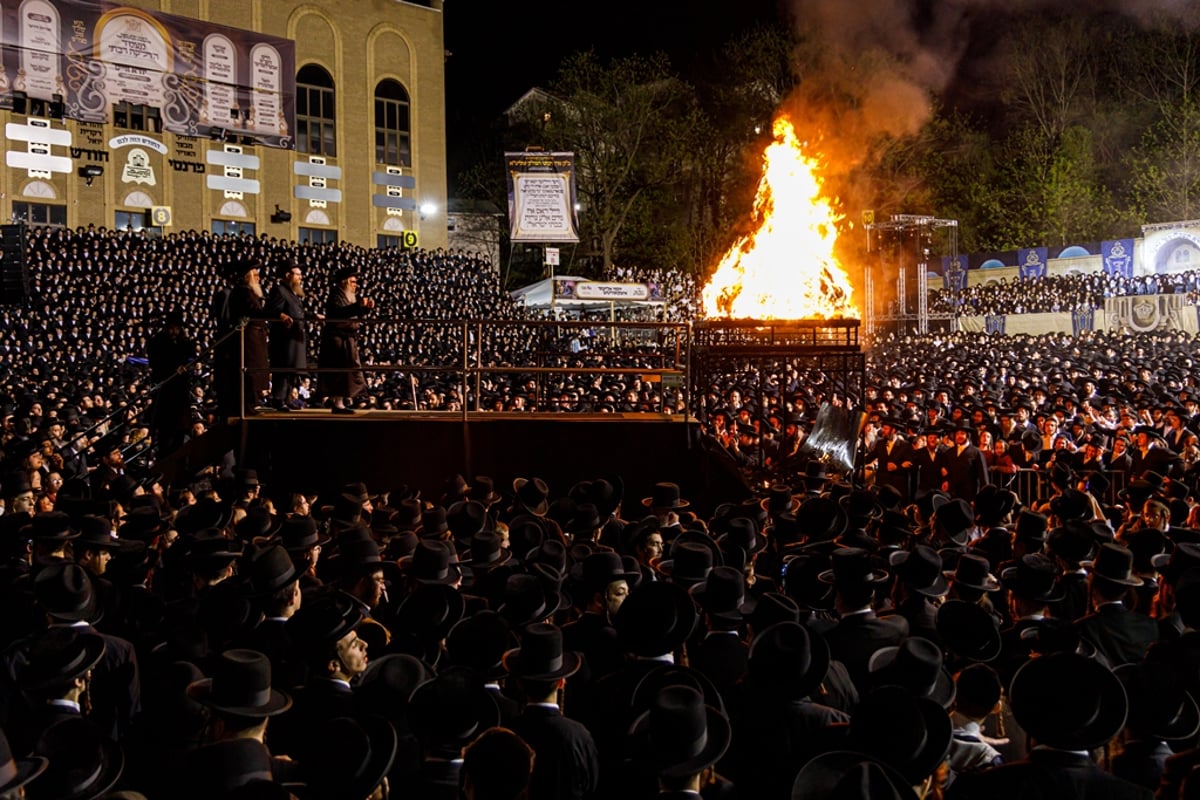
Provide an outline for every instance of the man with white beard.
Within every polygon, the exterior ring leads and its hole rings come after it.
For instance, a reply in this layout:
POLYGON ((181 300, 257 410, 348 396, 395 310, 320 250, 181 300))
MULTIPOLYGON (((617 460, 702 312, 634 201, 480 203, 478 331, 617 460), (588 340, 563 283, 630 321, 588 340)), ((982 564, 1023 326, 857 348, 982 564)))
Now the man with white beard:
POLYGON ((375 307, 374 300, 357 295, 359 270, 355 267, 342 267, 336 273, 326 308, 326 316, 332 320, 323 330, 319 362, 321 368, 349 369, 349 371, 325 373, 321 375, 322 394, 328 395, 332 403, 332 412, 336 414, 353 414, 353 399, 363 393, 366 387, 358 345, 358 322, 352 321, 375 307))
MULTIPOLYGON (((306 332, 304 324, 306 317, 303 301, 304 296, 302 268, 294 261, 285 261, 277 266, 279 280, 269 292, 266 303, 267 314, 271 320, 269 346, 269 358, 272 369, 306 369, 308 365, 306 332)), ((279 411, 291 411, 292 392, 299 386, 301 374, 296 372, 271 372, 271 405, 279 411)), ((324 319, 323 315, 317 314, 316 319, 324 319)))
MULTIPOLYGON (((239 334, 232 336, 232 352, 234 357, 230 366, 235 373, 244 366, 246 371, 243 376, 244 395, 241 413, 250 415, 263 401, 263 397, 268 387, 268 364, 265 295, 260 282, 260 265, 252 261, 243 261, 230 265, 229 274, 235 283, 229 298, 229 314, 233 321, 245 321, 245 326, 240 338, 244 341, 244 361, 237 359, 239 334)), ((238 408, 238 398, 232 398, 232 408, 238 408)), ((231 384, 236 388, 238 383, 235 379, 231 384)))

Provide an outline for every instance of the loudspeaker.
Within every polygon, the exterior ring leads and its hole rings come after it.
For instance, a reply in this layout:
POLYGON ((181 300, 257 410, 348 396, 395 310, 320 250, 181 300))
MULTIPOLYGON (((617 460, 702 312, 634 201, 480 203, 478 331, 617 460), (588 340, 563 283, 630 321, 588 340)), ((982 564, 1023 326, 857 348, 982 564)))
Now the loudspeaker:
POLYGON ((30 295, 30 282, 25 253, 25 226, 21 224, 0 225, 0 304, 23 304, 30 295))

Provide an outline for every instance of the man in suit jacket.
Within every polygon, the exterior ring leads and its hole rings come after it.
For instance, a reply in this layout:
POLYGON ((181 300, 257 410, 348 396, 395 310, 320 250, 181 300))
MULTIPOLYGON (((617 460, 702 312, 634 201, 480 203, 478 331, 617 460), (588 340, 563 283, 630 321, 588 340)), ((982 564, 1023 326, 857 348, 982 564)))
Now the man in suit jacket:
POLYGON ((535 757, 529 792, 529 800, 582 800, 592 795, 598 787, 600 771, 599 755, 593 737, 586 727, 577 721, 563 716, 558 703, 558 693, 565 683, 565 679, 579 669, 581 659, 577 653, 563 652, 562 631, 552 623, 539 623, 527 627, 523 633, 521 646, 505 654, 504 664, 515 679, 526 701, 525 711, 513 721, 511 727, 534 751, 535 757))
POLYGON ((960 774, 947 791, 948 800, 996 800, 1019 797, 1024 800, 1075 797, 1113 798, 1117 800, 1151 800, 1153 792, 1105 772, 1090 758, 1090 752, 1106 745, 1124 727, 1129 705, 1119 679, 1100 662, 1072 652, 1060 652, 1031 659, 1014 676, 1009 695, 1014 716, 1035 745, 1028 758, 991 769, 960 774))
POLYGON ((868 552, 860 548, 841 548, 831 555, 832 569, 820 575, 819 580, 834 585, 836 608, 842 618, 826 635, 832 657, 844 664, 859 692, 868 687, 868 663, 872 655, 881 648, 899 645, 909 634, 908 622, 901 616, 878 617, 872 606, 877 588, 888 580, 888 573, 881 569, 874 569, 868 552))
POLYGON ((1094 561, 1085 564, 1090 574, 1089 587, 1095 612, 1078 619, 1077 624, 1081 637, 1093 644, 1113 668, 1123 664, 1141 662, 1148 648, 1159 638, 1158 624, 1152 617, 1125 607, 1123 600, 1129 589, 1141 585, 1142 580, 1132 574, 1133 557, 1131 551, 1113 542, 1102 545, 1094 561))
POLYGON ((897 432, 898 422, 889 418, 882 421, 880 434, 866 460, 867 464, 876 463, 875 482, 877 486, 891 486, 900 492, 903 504, 907 505, 912 496, 912 480, 917 468, 912 445, 897 432))
MULTIPOLYGON (((270 365, 274 368, 305 370, 308 366, 307 339, 304 323, 306 316, 302 300, 305 296, 302 269, 296 261, 287 261, 279 265, 278 281, 269 292, 266 304, 266 311, 270 320, 269 355, 270 365)), ((276 372, 271 374, 271 403, 278 410, 290 411, 291 390, 299 385, 300 374, 293 372, 276 372)), ((316 319, 322 319, 323 315, 317 314, 316 319)))
POLYGON ((927 428, 922 435, 922 446, 914 450, 912 457, 917 473, 916 494, 922 495, 941 490, 943 478, 942 469, 942 454, 945 448, 941 444, 941 434, 939 428, 927 428))
POLYGON ((971 441, 973 432, 969 425, 960 425, 954 429, 954 445, 946 450, 943 455, 944 476, 942 490, 952 497, 973 501, 981 488, 989 482, 988 471, 982 453, 971 441))

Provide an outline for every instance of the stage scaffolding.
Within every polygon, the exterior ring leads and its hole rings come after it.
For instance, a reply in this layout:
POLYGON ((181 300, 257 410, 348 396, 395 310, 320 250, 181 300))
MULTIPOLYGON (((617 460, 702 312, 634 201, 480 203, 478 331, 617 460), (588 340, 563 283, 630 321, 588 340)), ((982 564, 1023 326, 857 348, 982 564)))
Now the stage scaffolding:
POLYGON ((947 257, 954 274, 949 282, 950 290, 956 294, 960 284, 958 278, 958 221, 922 215, 894 214, 887 221, 867 223, 868 250, 879 253, 877 269, 868 265, 865 270, 865 304, 863 320, 864 334, 872 339, 885 324, 898 332, 924 334, 929 332, 931 319, 946 319, 953 325, 954 314, 931 314, 929 308, 929 267, 933 258, 947 257), (889 297, 895 298, 881 310, 881 301, 886 304, 889 297))

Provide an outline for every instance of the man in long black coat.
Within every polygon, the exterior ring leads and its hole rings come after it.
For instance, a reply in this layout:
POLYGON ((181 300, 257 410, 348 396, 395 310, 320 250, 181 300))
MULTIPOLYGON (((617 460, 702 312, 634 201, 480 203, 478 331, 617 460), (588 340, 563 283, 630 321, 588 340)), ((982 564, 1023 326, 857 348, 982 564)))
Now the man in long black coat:
POLYGON ((188 412, 191 400, 190 383, 185 368, 197 355, 197 343, 183 333, 184 321, 182 313, 176 309, 168 312, 163 321, 163 328, 147 342, 147 355, 152 382, 159 387, 153 407, 153 428, 163 452, 170 452, 182 444, 189 425, 188 412))
MULTIPOLYGON (((307 340, 304 322, 306 317, 303 303, 304 293, 302 268, 294 260, 279 265, 279 280, 269 292, 266 303, 266 311, 270 318, 269 359, 272 368, 304 370, 308 367, 307 340)), ((273 372, 271 376, 271 405, 280 410, 290 410, 291 392, 299 384, 300 372, 273 372)), ((319 320, 323 315, 316 315, 319 320)))
POLYGON ((375 306, 374 300, 358 296, 358 269, 345 266, 335 274, 335 283, 326 305, 326 316, 332 321, 324 328, 319 359, 320 368, 351 368, 351 371, 321 374, 323 392, 332 400, 334 413, 353 413, 352 400, 366 390, 365 374, 358 370, 362 365, 358 347, 358 323, 353 321, 375 306))

